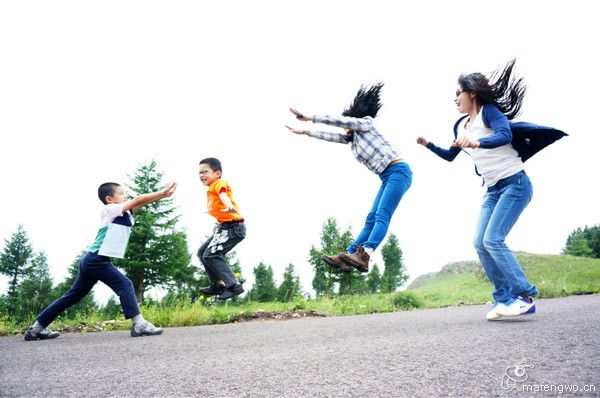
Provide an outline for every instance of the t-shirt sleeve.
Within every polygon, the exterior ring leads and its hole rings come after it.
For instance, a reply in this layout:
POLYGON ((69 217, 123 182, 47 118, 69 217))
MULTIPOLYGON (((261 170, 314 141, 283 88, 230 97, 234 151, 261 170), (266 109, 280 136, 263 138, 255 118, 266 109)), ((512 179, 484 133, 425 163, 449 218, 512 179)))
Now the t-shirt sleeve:
POLYGON ((225 181, 221 179, 220 179, 216 181, 213 187, 214 192, 218 195, 219 195, 222 193, 227 192, 228 188, 228 183, 225 181))
POLYGON ((123 204, 112 203, 107 205, 106 205, 102 211, 101 216, 101 221, 102 225, 107 225, 111 222, 117 217, 123 215, 123 204))

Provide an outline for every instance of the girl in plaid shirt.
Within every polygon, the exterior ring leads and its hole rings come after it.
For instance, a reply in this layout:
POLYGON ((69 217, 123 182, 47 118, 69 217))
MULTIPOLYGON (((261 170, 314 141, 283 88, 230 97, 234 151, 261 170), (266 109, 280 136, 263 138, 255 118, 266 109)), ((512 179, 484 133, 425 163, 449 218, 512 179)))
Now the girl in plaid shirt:
POLYGON ((399 153, 374 127, 373 121, 382 105, 380 101, 380 93, 383 83, 379 83, 369 87, 361 86, 351 105, 343 112, 341 117, 327 116, 309 116, 291 108, 289 109, 299 120, 325 124, 343 128, 345 133, 305 130, 286 126, 292 133, 343 144, 349 144, 356 159, 379 177, 382 183, 376 196, 371 210, 367 216, 364 227, 355 240, 345 251, 335 256, 324 256, 323 260, 334 267, 348 273, 354 268, 362 272, 367 272, 370 256, 383 240, 388 230, 391 218, 401 199, 412 183, 412 173, 408 164, 402 160, 399 153))

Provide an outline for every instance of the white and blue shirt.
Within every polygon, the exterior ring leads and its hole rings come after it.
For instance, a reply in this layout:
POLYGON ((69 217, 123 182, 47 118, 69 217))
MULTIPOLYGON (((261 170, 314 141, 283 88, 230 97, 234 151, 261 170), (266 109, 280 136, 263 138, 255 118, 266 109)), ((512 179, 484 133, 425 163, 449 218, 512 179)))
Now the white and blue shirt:
POLYGON ((324 116, 315 115, 313 118, 313 123, 320 123, 353 130, 353 135, 322 131, 309 131, 309 136, 315 138, 332 142, 347 144, 351 145, 352 152, 356 159, 370 170, 376 174, 381 174, 392 161, 400 158, 400 154, 375 128, 373 124, 373 119, 369 116, 363 118, 324 116))
POLYGON ((134 223, 134 219, 132 215, 129 211, 123 213, 123 204, 106 204, 101 213, 101 227, 98 231, 95 241, 89 248, 90 253, 97 251, 98 255, 117 258, 124 258, 125 253, 132 227, 134 223))

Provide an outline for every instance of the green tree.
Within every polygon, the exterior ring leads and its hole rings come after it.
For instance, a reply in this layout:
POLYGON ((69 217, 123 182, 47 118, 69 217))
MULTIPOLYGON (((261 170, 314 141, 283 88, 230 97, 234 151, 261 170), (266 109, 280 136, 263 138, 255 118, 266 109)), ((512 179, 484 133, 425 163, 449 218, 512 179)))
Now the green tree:
POLYGON ((578 228, 570 234, 568 238, 564 249, 563 250, 563 254, 585 257, 595 257, 595 253, 591 248, 588 241, 586 234, 581 228, 578 228))
POLYGON ((17 312, 19 319, 24 320, 39 313, 49 305, 52 301, 52 280, 49 274, 49 267, 47 263, 47 255, 43 252, 38 252, 33 258, 31 267, 27 275, 19 285, 18 290, 19 303, 17 312))
POLYGON ((399 242, 397 238, 394 234, 390 234, 388 240, 382 249, 382 255, 384 262, 384 269, 381 286, 381 291, 385 293, 390 293, 395 291, 396 289, 404 284, 408 278, 405 268, 402 261, 402 252, 399 246, 399 242))
POLYGON ((115 296, 111 296, 105 305, 101 308, 101 311, 107 318, 111 319, 115 319, 121 315, 122 315, 122 309, 120 304, 115 298, 115 296))
POLYGON ((290 263, 284 272, 283 280, 278 289, 277 300, 281 302, 287 302, 291 301, 296 298, 301 297, 301 290, 299 276, 295 274, 295 270, 293 264, 290 263))
POLYGON ((254 285, 248 294, 248 301, 265 302, 269 302, 277 300, 277 289, 273 277, 273 271, 271 266, 266 266, 262 261, 258 266, 254 268, 254 272, 255 280, 254 285))
POLYGON ((31 266, 31 258, 33 254, 33 250, 26 232, 23 226, 19 225, 16 232, 11 235, 10 239, 5 239, 5 246, 3 251, 0 255, 0 273, 9 277, 9 286, 7 294, 7 306, 9 316, 13 316, 18 302, 18 285, 20 280, 27 275, 31 266))
MULTIPOLYGON (((78 276, 80 259, 85 255, 86 251, 82 251, 72 262, 68 269, 68 275, 65 280, 58 284, 52 291, 52 301, 53 301, 59 298, 70 289, 78 276)), ((90 292, 77 303, 65 310, 64 316, 70 319, 76 318, 78 313, 85 316, 97 309, 93 296, 93 292, 90 292)))
POLYGON ((322 228, 319 248, 311 247, 309 254, 309 262, 313 267, 315 274, 312 283, 313 288, 318 295, 332 294, 335 290, 336 285, 339 286, 339 292, 342 294, 352 293, 363 290, 364 282, 364 275, 357 273, 345 273, 330 266, 322 260, 322 255, 336 255, 347 248, 346 247, 352 243, 353 239, 350 228, 341 234, 334 218, 327 219, 322 228))
MULTIPOLYGON (((139 208, 134 214, 136 222, 131 234, 126 254, 124 259, 115 260, 115 264, 125 270, 126 274, 132 281, 138 302, 144 302, 144 293, 152 287, 157 286, 169 287, 178 286, 182 287, 188 284, 194 283, 194 277, 195 267, 190 263, 191 257, 188 250, 185 232, 177 230, 177 224, 179 216, 174 214, 175 210, 172 199, 164 199, 139 208)), ((133 185, 127 187, 137 195, 158 191, 162 185, 162 173, 157 170, 156 161, 139 167, 133 179, 133 185)))
POLYGON ((378 267, 377 264, 374 264, 368 276, 367 280, 367 284, 369 292, 374 293, 380 292, 379 291, 382 281, 381 275, 378 267))

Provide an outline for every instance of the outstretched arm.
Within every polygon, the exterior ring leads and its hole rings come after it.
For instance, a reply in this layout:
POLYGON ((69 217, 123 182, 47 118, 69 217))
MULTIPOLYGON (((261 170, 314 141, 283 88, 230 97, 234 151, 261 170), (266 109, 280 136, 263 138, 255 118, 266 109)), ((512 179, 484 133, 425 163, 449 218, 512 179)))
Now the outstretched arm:
POLYGON ((372 127, 372 118, 359 118, 339 116, 339 117, 330 116, 306 115, 293 108, 290 108, 290 112, 294 114, 298 120, 305 121, 311 121, 314 123, 321 123, 338 127, 349 129, 356 131, 369 131, 372 127))
POLYGON ((307 135, 319 139, 327 141, 346 144, 349 143, 348 136, 347 134, 343 134, 330 132, 320 131, 312 131, 295 128, 286 125, 285 127, 289 129, 292 132, 299 135, 307 135))
POLYGON ((177 185, 174 181, 166 186, 163 190, 152 193, 143 194, 136 197, 128 201, 123 204, 123 212, 130 210, 134 211, 139 208, 150 203, 157 201, 161 199, 169 197, 175 192, 177 185))
POLYGON ((423 137, 418 137, 417 143, 426 147, 434 153, 443 159, 450 162, 454 160, 459 153, 460 153, 461 149, 460 147, 453 146, 448 149, 445 149, 438 147, 431 142, 430 142, 423 137))

